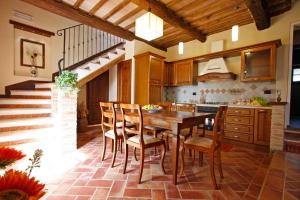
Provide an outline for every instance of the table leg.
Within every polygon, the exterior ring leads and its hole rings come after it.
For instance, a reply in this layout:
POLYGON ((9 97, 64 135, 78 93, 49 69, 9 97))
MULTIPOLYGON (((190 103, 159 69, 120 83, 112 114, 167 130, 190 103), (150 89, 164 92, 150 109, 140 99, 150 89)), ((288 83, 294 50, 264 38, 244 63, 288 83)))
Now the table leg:
POLYGON ((179 135, 179 131, 177 125, 173 127, 172 147, 172 166, 173 184, 177 185, 177 174, 178 168, 179 152, 180 140, 179 135))

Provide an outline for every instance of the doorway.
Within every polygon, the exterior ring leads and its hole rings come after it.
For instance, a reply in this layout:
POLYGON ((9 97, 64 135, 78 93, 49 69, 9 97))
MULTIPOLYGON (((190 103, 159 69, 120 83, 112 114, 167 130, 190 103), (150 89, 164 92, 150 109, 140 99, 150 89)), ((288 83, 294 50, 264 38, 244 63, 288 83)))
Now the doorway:
POLYGON ((300 77, 300 24, 294 26, 293 35, 293 41, 292 58, 291 79, 291 84, 290 103, 290 128, 293 128, 300 129, 300 77))
POLYGON ((123 61, 118 64, 118 76, 117 74, 118 80, 118 101, 124 103, 131 103, 131 69, 132 61, 131 59, 129 60, 123 61))
POLYGON ((94 79, 87 83, 87 98, 88 118, 88 124, 91 125, 100 124, 101 122, 101 112, 99 104, 102 101, 107 102, 109 98, 109 71, 106 71, 106 72, 100 75, 94 79))

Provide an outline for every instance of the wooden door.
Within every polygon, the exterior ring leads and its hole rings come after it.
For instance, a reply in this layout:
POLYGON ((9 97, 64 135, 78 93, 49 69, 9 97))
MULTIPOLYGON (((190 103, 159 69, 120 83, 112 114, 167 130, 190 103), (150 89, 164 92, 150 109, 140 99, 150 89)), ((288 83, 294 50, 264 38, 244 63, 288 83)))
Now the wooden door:
POLYGON ((271 122, 271 109, 256 109, 255 111, 255 115, 254 134, 254 143, 257 144, 264 145, 268 146, 270 143, 271 122))
POLYGON ((176 81, 176 85, 192 85, 193 83, 193 61, 191 60, 186 60, 188 61, 183 61, 177 62, 175 63, 176 81))
POLYGON ((101 112, 99 104, 99 102, 104 101, 108 101, 109 97, 109 71, 106 71, 106 72, 100 75, 94 79, 87 83, 87 92, 88 122, 90 124, 100 124, 101 122, 101 112))
POLYGON ((158 102, 162 102, 162 90, 163 86, 162 85, 158 85, 150 84, 149 87, 149 104, 157 104, 158 102))
POLYGON ((118 101, 120 102, 127 103, 131 103, 131 69, 132 61, 131 59, 129 60, 123 61, 118 64, 118 101))
POLYGON ((157 84, 162 85, 163 83, 163 79, 164 73, 163 75, 164 67, 164 63, 163 59, 152 56, 150 56, 150 61, 149 63, 150 67, 149 82, 152 84, 157 84))

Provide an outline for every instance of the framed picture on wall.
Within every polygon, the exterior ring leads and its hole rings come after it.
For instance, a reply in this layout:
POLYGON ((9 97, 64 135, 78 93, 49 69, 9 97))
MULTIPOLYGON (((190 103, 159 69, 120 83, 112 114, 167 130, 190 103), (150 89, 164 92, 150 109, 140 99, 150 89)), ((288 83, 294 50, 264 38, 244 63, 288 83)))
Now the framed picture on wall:
POLYGON ((21 43, 20 46, 20 65, 23 66, 30 67, 34 66, 38 68, 45 68, 45 44, 39 42, 33 41, 26 39, 21 39, 20 42, 21 43))

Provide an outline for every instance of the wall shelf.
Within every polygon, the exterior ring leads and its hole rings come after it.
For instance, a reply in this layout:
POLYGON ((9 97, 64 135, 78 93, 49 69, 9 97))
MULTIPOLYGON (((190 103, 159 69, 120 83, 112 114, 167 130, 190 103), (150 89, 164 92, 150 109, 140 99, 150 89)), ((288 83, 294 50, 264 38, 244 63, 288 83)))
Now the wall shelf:
POLYGON ((40 35, 48 37, 54 36, 55 34, 55 33, 42 29, 35 27, 25 24, 12 20, 9 20, 9 23, 14 25, 15 30, 16 29, 19 29, 25 31, 34 33, 40 35))

